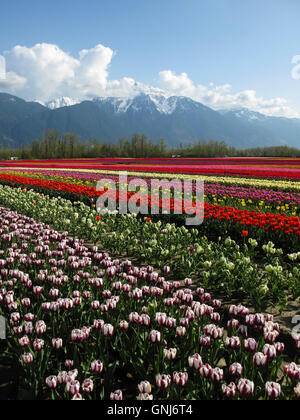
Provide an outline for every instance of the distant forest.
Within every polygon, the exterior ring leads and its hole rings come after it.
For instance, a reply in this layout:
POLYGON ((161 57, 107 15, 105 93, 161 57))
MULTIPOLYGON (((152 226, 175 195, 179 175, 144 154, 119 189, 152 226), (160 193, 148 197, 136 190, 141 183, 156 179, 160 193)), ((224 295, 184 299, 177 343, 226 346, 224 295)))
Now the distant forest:
POLYGON ((17 149, 0 148, 0 159, 5 160, 14 157, 21 159, 43 159, 76 158, 117 157, 144 158, 167 157, 177 156, 184 157, 300 157, 300 150, 286 146, 280 146, 245 149, 238 149, 228 146, 225 142, 221 142, 214 140, 200 140, 193 143, 181 145, 176 148, 169 148, 164 139, 154 142, 143 135, 135 133, 129 141, 127 138, 122 138, 115 144, 93 140, 87 140, 81 141, 75 133, 69 133, 62 135, 54 130, 50 130, 43 135, 41 140, 35 139, 32 144, 28 144, 17 149))

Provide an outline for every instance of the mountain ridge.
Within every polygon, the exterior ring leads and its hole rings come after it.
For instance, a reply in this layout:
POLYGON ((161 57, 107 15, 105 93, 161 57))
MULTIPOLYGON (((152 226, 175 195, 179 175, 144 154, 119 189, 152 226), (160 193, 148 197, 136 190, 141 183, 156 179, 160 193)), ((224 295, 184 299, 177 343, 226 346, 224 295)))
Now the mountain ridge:
POLYGON ((36 138, 41 138, 43 133, 50 129, 63 133, 70 132, 77 133, 81 139, 95 139, 100 141, 115 142, 122 137, 131 137, 133 133, 143 134, 155 141, 163 137, 169 146, 175 146, 189 143, 199 140, 208 140, 212 139, 226 142, 229 146, 233 146, 239 149, 255 147, 285 145, 292 147, 300 147, 300 119, 268 116, 245 108, 240 108, 217 111, 187 97, 181 96, 167 96, 160 93, 151 93, 140 93, 132 98, 112 97, 100 97, 82 101, 66 97, 58 98, 43 104, 36 101, 28 102, 20 98, 4 93, 0 93, 0 146, 5 147, 13 147, 32 142, 36 138))

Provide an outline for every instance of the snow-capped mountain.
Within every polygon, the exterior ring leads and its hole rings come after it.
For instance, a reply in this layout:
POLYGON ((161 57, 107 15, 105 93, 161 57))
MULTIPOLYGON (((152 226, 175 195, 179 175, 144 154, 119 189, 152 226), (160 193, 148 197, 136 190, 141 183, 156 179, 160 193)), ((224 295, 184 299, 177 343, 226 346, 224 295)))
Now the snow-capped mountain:
POLYGON ((230 108, 232 109, 220 110, 219 111, 222 115, 233 116, 239 119, 249 121, 255 122, 260 121, 265 121, 272 117, 266 115, 259 112, 255 111, 245 108, 230 108))
MULTIPOLYGON (((161 114, 170 115, 177 110, 188 111, 191 107, 194 108, 209 109, 199 102, 197 102, 187 97, 172 96, 168 96, 164 93, 151 92, 150 94, 142 92, 133 97, 95 97, 92 102, 101 107, 109 107, 111 111, 117 114, 127 113, 130 109, 133 112, 138 112, 147 110, 149 112, 157 111, 161 114)), ((57 109, 62 107, 75 105, 85 101, 73 99, 68 97, 64 97, 55 99, 46 103, 40 103, 46 106, 50 109, 57 109)))
POLYGON ((77 133, 80 138, 114 142, 123 137, 131 138, 133 133, 143 134, 155 141, 163 137, 170 146, 189 143, 200 140, 214 140, 223 141, 232 146, 243 148, 270 146, 286 144, 290 146, 300 148, 300 119, 294 119, 271 117, 244 108, 230 110, 216 111, 187 97, 177 96, 169 96, 159 91, 150 90, 148 94, 143 92, 131 98, 117 97, 104 97, 81 101, 66 97, 61 98, 50 101, 46 104, 25 101, 7 94, 0 94, 0 144, 23 144, 41 136, 49 129, 53 129, 63 134, 69 132, 77 133))
POLYGON ((48 108, 52 110, 64 107, 71 106, 75 105, 81 102, 80 100, 71 98, 69 97, 60 97, 46 102, 46 103, 42 104, 44 105, 48 108))

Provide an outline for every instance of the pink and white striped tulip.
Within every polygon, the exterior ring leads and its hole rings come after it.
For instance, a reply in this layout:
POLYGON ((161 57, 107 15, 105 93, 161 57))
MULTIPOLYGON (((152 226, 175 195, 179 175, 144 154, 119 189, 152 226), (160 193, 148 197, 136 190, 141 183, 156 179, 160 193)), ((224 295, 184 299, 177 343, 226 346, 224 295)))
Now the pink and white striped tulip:
POLYGON ((222 384, 222 391, 224 395, 228 398, 233 398, 235 397, 237 388, 235 383, 233 382, 232 382, 227 385, 226 384, 222 384))
POLYGON ((48 388, 53 389, 55 389, 57 386, 57 377, 53 375, 48 377, 47 377, 45 381, 46 384, 48 388))
POLYGON ((146 381, 143 381, 138 384, 138 389, 140 394, 146 394, 144 393, 150 394, 151 392, 151 386, 150 382, 146 381))
POLYGON ((229 372, 232 377, 240 378, 242 376, 243 372, 243 368, 241 364, 237 362, 236 362, 232 364, 231 364, 229 368, 229 372))
POLYGON ((117 390, 115 391, 110 394, 110 400, 123 400, 123 395, 121 390, 117 390))
POLYGON ((92 372, 98 374, 102 372, 103 368, 103 363, 99 360, 95 360, 92 362, 91 363, 90 367, 92 372))
POLYGON ((238 383, 238 390, 242 397, 248 397, 252 395, 254 391, 254 382, 244 378, 241 378, 238 383))
POLYGON ((86 378, 88 379, 85 379, 81 385, 83 392, 87 393, 91 393, 93 391, 94 387, 94 383, 92 379, 90 378, 86 378))
POLYGON ((170 386, 171 382, 171 375, 167 374, 160 374, 156 375, 156 384, 161 390, 165 390, 166 389, 170 386))
POLYGON ((159 343, 161 340, 161 334, 160 332, 156 330, 152 330, 149 334, 149 338, 148 336, 150 342, 154 344, 155 343, 159 343))
POLYGON ((177 350, 176 348, 172 348, 168 349, 164 348, 164 357, 168 360, 174 360, 176 358, 177 350))
POLYGON ((253 358, 254 364, 258 367, 265 366, 267 364, 268 358, 265 354, 261 352, 258 352, 254 354, 253 358))
POLYGON ((188 359, 189 367, 195 369, 195 370, 199 370, 203 364, 201 356, 197 353, 196 353, 193 355, 188 357, 188 359))
POLYGON ((270 399, 274 399, 278 398, 281 394, 281 387, 279 383, 273 382, 267 382, 265 385, 265 389, 267 394, 270 399))

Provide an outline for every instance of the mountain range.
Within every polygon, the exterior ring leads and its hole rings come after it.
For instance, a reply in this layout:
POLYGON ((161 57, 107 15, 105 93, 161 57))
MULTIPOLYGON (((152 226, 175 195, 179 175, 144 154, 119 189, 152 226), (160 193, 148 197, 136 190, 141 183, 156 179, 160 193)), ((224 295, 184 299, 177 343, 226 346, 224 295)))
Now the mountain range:
POLYGON ((300 148, 300 119, 268 116, 245 108, 217 111, 187 97, 177 96, 167 97, 161 94, 151 94, 141 93, 132 98, 95 98, 91 100, 81 101, 65 97, 56 99, 47 103, 29 102, 17 97, 4 93, 0 93, 0 147, 18 147, 23 144, 31 143, 35 138, 41 139, 43 133, 50 129, 54 129, 61 133, 77 133, 81 139, 94 139, 107 142, 115 142, 122 137, 131 138, 133 133, 143 134, 155 141, 163 137, 169 146, 183 145, 199 140, 212 140, 224 141, 229 145, 239 149, 266 146, 286 145, 293 147, 300 148))

